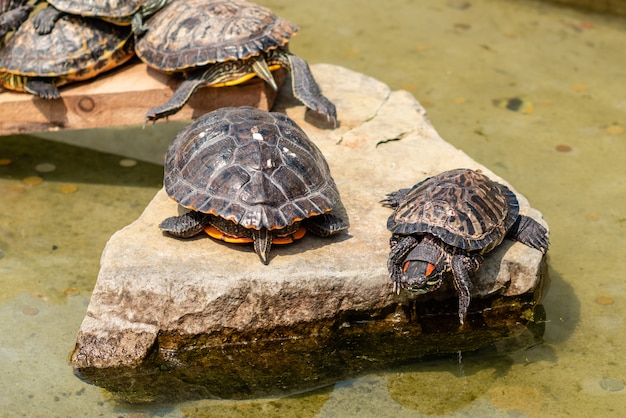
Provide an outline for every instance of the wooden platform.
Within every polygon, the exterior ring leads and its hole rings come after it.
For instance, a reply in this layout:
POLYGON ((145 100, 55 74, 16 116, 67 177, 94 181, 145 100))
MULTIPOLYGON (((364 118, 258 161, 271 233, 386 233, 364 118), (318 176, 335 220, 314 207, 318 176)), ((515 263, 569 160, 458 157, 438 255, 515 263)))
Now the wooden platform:
MULTIPOLYGON (((166 103, 180 82, 179 78, 171 77, 152 69, 136 60, 130 64, 84 83, 61 87, 61 100, 45 100, 29 94, 6 91, 0 92, 0 135, 53 131, 64 129, 82 129, 142 124, 147 109, 166 103)), ((266 110, 270 109, 276 97, 276 93, 262 80, 255 78, 243 85, 217 88, 208 87, 199 89, 183 109, 168 120, 190 120, 219 107, 248 105, 266 110)), ((286 75, 285 71, 279 70, 275 76, 278 86, 282 85, 286 75)))

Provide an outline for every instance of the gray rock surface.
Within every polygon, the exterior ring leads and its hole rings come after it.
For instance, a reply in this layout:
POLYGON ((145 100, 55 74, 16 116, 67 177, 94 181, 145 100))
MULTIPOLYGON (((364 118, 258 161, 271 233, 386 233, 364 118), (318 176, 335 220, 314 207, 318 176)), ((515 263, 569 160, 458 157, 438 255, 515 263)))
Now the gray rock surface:
MULTIPOLYGON (((379 201, 388 193, 402 187, 408 187, 428 176, 449 169, 463 167, 480 170, 498 182, 509 184, 443 140, 428 120, 425 110, 408 91, 392 91, 384 83, 338 66, 319 64, 312 68, 325 94, 337 105, 340 124, 336 129, 321 129, 323 121, 287 96, 280 96, 276 106, 299 123, 326 156, 351 222, 349 232, 333 238, 320 238, 309 235, 294 244, 273 247, 269 266, 262 265, 250 246, 226 244, 204 236, 184 241, 164 236, 156 226, 165 218, 178 213, 179 207, 160 190, 137 221, 113 235, 102 254, 100 273, 71 359, 76 371, 89 380, 107 381, 101 370, 123 370, 130 373, 151 358, 158 358, 161 363, 176 369, 185 351, 185 368, 194 362, 188 353, 213 347, 316 336, 318 343, 324 335, 333 338, 345 328, 362 326, 362 317, 376 318, 386 324, 385 332, 394 332, 404 325, 416 339, 425 329, 411 313, 432 299, 452 300, 445 318, 453 334, 456 327, 456 297, 451 287, 415 301, 393 294, 386 267, 389 234, 385 225, 391 210, 380 205, 379 201)), ((474 279, 474 301, 496 295, 500 305, 521 295, 531 295, 528 306, 534 306, 541 296, 542 272, 545 267, 542 254, 521 244, 507 241, 490 254, 474 279)), ((457 333, 466 337, 451 342, 450 351, 476 348, 490 341, 470 339, 472 304, 467 328, 457 333)), ((539 212, 531 208, 523 196, 518 195, 522 212, 544 223, 539 212)), ((500 337, 520 333, 514 326, 505 325, 500 337)), ((415 358, 431 353, 428 348, 416 348, 415 358)), ((358 335, 379 332, 380 328, 361 328, 358 335)), ((514 318, 506 324, 519 323, 519 318, 514 318)))

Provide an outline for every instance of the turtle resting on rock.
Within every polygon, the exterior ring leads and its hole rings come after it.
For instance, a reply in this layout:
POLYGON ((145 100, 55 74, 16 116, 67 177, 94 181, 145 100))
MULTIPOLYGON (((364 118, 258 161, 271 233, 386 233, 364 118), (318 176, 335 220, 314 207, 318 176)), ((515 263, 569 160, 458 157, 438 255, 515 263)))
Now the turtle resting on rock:
POLYGON ((321 92, 306 62, 287 51, 287 42, 299 30, 295 25, 275 15, 267 8, 241 0, 188 0, 171 2, 149 19, 145 35, 138 39, 136 46, 137 55, 148 65, 160 71, 171 73, 182 73, 185 79, 167 103, 149 110, 145 119, 154 121, 180 111, 198 87, 207 86, 217 87, 237 85, 257 76, 265 81, 276 91, 277 85, 271 72, 283 66, 291 71, 292 89, 294 96, 309 108, 324 115, 331 121, 336 121, 336 108, 321 92))
POLYGON ((470 277, 479 267, 482 261, 482 255, 494 249, 506 238, 514 240, 545 253, 549 244, 548 231, 534 219, 519 214, 519 205, 515 194, 507 187, 493 181, 479 172, 467 169, 454 169, 426 179, 411 188, 401 189, 388 195, 382 203, 394 209, 387 223, 387 227, 393 234, 390 240, 391 249, 388 261, 388 268, 395 291, 399 293, 403 288, 416 293, 424 293, 438 289, 449 272, 459 297, 458 313, 462 325, 470 303, 472 284, 470 277))
POLYGON ((222 108, 202 116, 179 132, 167 150, 164 171, 164 186, 167 194, 190 212, 165 219, 159 226, 161 230, 170 235, 184 238, 193 236, 205 231, 211 236, 228 242, 253 243, 254 249, 264 264, 268 264, 272 243, 288 243, 303 236, 307 230, 318 236, 331 236, 348 229, 348 220, 330 212, 340 203, 340 196, 326 161, 318 148, 290 118, 280 113, 272 113, 249 107, 222 108))

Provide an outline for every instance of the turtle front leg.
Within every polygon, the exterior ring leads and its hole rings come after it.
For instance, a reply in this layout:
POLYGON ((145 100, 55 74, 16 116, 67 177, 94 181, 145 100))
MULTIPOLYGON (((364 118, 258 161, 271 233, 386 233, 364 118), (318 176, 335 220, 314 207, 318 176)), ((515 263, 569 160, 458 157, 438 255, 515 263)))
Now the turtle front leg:
POLYGON ((291 71, 292 89, 294 97, 301 101, 306 107, 324 115, 336 125, 337 114, 335 105, 322 94, 319 86, 315 80, 306 61, 299 57, 283 50, 283 56, 279 58, 286 61, 291 71))
POLYGON ((0 14, 0 38, 2 38, 9 32, 18 28, 28 17, 33 8, 31 5, 24 5, 0 14))
POLYGON ((452 258, 453 283, 458 295, 458 313, 460 325, 463 325, 469 306, 471 299, 471 290, 473 286, 470 277, 470 272, 472 272, 478 268, 478 261, 471 258, 465 255, 455 254, 452 258))
POLYGON ((277 91, 278 89, 276 82, 264 58, 262 56, 252 59, 252 63, 251 67, 254 72, 256 76, 268 83, 274 91, 277 91))
POLYGON ((32 19, 32 22, 34 27, 39 35, 45 35, 50 33, 54 27, 56 23, 65 13, 60 11, 52 6, 49 6, 39 11, 32 19))
POLYGON ((399 294, 402 287, 403 266, 406 256, 418 245, 419 241, 414 235, 403 236, 394 234, 390 239, 390 245, 391 249, 387 264, 390 277, 393 283, 395 293, 399 294))
POLYGON ((170 235, 181 238, 186 238, 194 236, 201 232, 209 223, 212 215, 210 215, 195 211, 191 211, 184 214, 167 218, 159 224, 159 228, 170 235))

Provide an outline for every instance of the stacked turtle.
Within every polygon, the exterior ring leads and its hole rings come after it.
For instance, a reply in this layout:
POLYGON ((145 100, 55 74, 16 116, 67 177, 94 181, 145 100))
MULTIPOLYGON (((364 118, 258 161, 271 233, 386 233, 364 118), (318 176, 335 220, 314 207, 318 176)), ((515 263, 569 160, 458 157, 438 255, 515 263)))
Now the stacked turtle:
POLYGON ((187 102, 198 87, 205 86, 221 87, 240 84, 256 76, 267 82, 274 89, 278 89, 272 72, 282 67, 290 70, 294 96, 311 109, 327 116, 329 120, 336 122, 336 108, 322 93, 305 60, 287 51, 287 44, 298 29, 295 25, 275 15, 267 8, 242 0, 130 0, 52 0, 23 23, 33 6, 22 0, 2 0, 3 13, 0 17, 0 32, 18 29, 0 52, 0 84, 9 89, 28 92, 49 99, 59 98, 58 86, 74 81, 85 80, 125 63, 136 53, 146 64, 163 72, 181 74, 185 79, 168 102, 147 111, 146 120, 154 121, 175 113, 187 102))
POLYGON ((71 82, 85 80, 123 64, 134 56, 133 31, 141 32, 144 28, 142 19, 164 5, 165 0, 51 0, 28 18, 29 5, 21 5, 19 16, 13 16, 9 23, 3 25, 0 30, 18 28, 0 51, 0 84, 8 89, 27 92, 48 99, 56 99, 60 97, 58 86, 71 82))
POLYGON ((301 58, 288 52, 287 43, 298 29, 295 25, 279 17, 266 8, 243 0, 173 0, 148 20, 146 33, 137 41, 136 50, 140 59, 150 66, 168 73, 181 73, 186 78, 167 103, 149 110, 146 115, 147 120, 156 120, 175 113, 187 102, 196 89, 202 86, 230 86, 242 83, 256 76, 267 82, 273 89, 277 88, 272 72, 282 67, 291 71, 292 89, 294 96, 309 108, 322 114, 334 122, 336 118, 336 107, 323 95, 306 62, 301 58))

